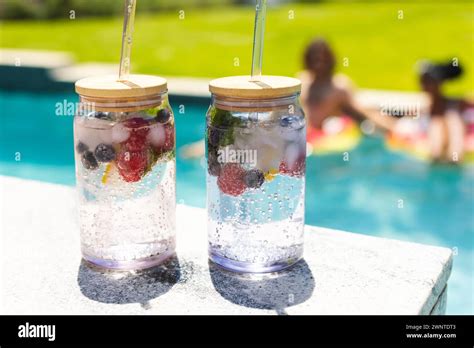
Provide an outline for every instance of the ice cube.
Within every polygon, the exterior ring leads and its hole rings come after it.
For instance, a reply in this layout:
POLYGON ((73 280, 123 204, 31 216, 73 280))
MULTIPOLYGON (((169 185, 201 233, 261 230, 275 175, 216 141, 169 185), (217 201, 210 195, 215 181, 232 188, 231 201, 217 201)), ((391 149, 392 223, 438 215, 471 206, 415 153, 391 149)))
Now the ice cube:
POLYGON ((111 135, 112 137, 112 142, 115 143, 121 143, 127 140, 129 136, 129 130, 121 123, 117 123, 112 129, 111 135))
POLYGON ((289 168, 292 168, 295 163, 300 156, 301 152, 301 150, 299 144, 295 143, 289 143, 285 150, 284 160, 288 165, 289 168))
POLYGON ((148 137, 149 142, 153 145, 157 147, 161 147, 164 144, 166 136, 165 130, 162 124, 156 124, 155 125, 151 127, 147 137, 148 137))
POLYGON ((267 172, 272 169, 278 169, 281 161, 282 153, 279 149, 268 145, 263 145, 257 149, 257 168, 265 172, 267 172))

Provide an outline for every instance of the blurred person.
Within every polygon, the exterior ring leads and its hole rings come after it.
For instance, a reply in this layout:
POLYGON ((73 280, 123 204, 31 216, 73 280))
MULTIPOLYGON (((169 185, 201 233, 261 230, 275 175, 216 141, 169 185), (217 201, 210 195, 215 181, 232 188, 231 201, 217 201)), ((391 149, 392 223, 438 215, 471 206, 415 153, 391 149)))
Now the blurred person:
POLYGON ((349 78, 341 74, 334 74, 336 63, 335 56, 330 46, 324 39, 318 38, 308 45, 304 54, 304 63, 305 71, 300 74, 300 78, 302 82, 302 89, 301 98, 308 120, 308 126, 317 129, 321 129, 325 120, 332 116, 348 116, 357 121, 361 122, 367 118, 374 122, 379 127, 385 129, 391 129, 394 124, 394 120, 382 116, 378 113, 364 111, 354 102, 352 84, 349 78))
POLYGON ((429 149, 432 160, 453 162, 462 161, 464 153, 464 141, 466 129, 462 117, 463 112, 472 107, 467 101, 460 99, 450 98, 444 95, 442 91, 442 86, 445 81, 457 78, 462 75, 462 69, 460 65, 454 65, 450 62, 443 64, 436 64, 425 62, 421 64, 419 75, 421 88, 429 97, 429 112, 430 120, 428 126, 428 132, 429 149))

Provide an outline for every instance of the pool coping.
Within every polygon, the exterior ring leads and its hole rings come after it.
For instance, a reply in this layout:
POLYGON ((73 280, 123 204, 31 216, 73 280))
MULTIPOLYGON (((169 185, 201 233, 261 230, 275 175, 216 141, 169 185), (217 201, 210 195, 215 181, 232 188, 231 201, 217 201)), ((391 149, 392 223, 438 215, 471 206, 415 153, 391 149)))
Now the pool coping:
POLYGON ((206 235, 206 210, 182 205, 177 207, 178 258, 157 271, 129 273, 117 278, 108 272, 95 271, 81 263, 79 248, 79 235, 76 212, 76 196, 74 188, 53 184, 0 176, 0 209, 4 217, 1 239, 2 243, 0 312, 6 314, 424 314, 444 314, 446 307, 447 286, 453 263, 452 249, 388 239, 306 225, 305 260, 278 276, 266 276, 258 279, 235 275, 221 270, 208 263, 206 235))
MULTIPOLYGON (((95 62, 87 62, 75 63, 73 57, 67 52, 0 48, 0 75, 4 77, 0 81, 0 89, 13 90, 27 90, 39 92, 52 91, 74 93, 74 83, 81 78, 106 74, 115 74, 118 70, 118 64, 95 62)), ((415 107, 423 109, 427 104, 427 98, 423 93, 410 91, 360 89, 355 92, 355 100, 361 106, 368 109, 377 110, 389 109, 393 108, 402 110, 415 107)), ((208 87, 209 81, 213 78, 197 78, 181 76, 164 76, 168 81, 169 95, 175 97, 188 97, 202 101, 210 98, 208 87)))

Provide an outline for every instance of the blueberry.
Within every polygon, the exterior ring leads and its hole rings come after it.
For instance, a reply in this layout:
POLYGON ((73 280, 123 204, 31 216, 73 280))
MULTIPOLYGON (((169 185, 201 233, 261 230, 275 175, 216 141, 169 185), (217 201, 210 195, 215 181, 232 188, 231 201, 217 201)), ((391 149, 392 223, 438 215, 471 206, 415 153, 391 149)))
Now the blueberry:
POLYGON ((292 121, 291 117, 285 117, 280 119, 280 126, 283 127, 288 127, 290 126, 292 121))
POLYGON ((156 121, 160 123, 166 123, 170 120, 171 116, 171 112, 167 109, 161 109, 157 112, 156 121))
POLYGON ((88 146, 80 141, 79 141, 76 147, 77 152, 80 154, 82 154, 89 149, 88 146))
POLYGON ((210 175, 214 176, 218 176, 220 175, 221 167, 220 162, 219 164, 218 159, 217 150, 213 148, 210 148, 208 154, 208 171, 210 175))
POLYGON ((101 143, 96 147, 95 152, 95 156, 99 162, 107 163, 112 161, 115 159, 116 155, 115 149, 110 145, 105 144, 101 143))
POLYGON ((83 153, 81 160, 84 167, 89 170, 94 170, 98 168, 98 163, 94 155, 91 151, 87 151, 83 153))
POLYGON ((108 112, 97 111, 94 116, 95 118, 103 120, 108 120, 110 119, 109 114, 108 112))
POLYGON ((260 170, 256 169, 252 169, 252 170, 247 171, 244 177, 244 181, 247 187, 252 188, 257 188, 261 187, 265 180, 264 173, 260 170))

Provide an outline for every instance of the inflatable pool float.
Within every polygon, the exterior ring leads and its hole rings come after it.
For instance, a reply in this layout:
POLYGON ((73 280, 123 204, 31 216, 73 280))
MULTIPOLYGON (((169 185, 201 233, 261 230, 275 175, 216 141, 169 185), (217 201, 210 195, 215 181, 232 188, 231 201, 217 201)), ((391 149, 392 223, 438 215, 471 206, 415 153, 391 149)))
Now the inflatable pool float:
POLYGON ((339 117, 330 117, 324 121, 321 129, 318 129, 308 126, 307 134, 308 154, 322 154, 339 153, 351 150, 359 144, 362 136, 358 124, 349 117, 345 116, 339 117))
MULTIPOLYGON (((422 116, 417 119, 403 118, 398 121, 394 131, 390 132, 386 138, 386 145, 389 150, 403 153, 424 161, 431 161, 430 155, 428 134, 429 116, 422 116)), ((464 156, 463 163, 474 164, 474 109, 468 109, 462 115, 466 128, 466 132, 464 142, 464 156)))

